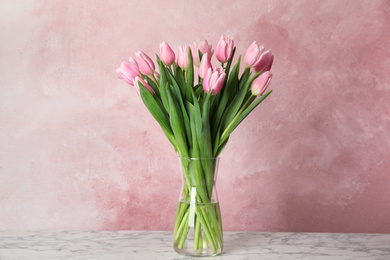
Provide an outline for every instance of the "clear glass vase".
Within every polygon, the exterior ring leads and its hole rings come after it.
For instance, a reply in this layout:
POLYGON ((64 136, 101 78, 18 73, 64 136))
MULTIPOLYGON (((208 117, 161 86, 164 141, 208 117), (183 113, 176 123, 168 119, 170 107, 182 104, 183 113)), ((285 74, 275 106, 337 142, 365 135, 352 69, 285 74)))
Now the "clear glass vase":
POLYGON ((173 245, 176 252, 183 255, 196 256, 215 256, 220 254, 223 249, 223 235, 221 215, 216 189, 216 181, 218 168, 219 158, 180 158, 181 171, 182 175, 182 187, 179 200, 174 230, 174 240, 173 245))

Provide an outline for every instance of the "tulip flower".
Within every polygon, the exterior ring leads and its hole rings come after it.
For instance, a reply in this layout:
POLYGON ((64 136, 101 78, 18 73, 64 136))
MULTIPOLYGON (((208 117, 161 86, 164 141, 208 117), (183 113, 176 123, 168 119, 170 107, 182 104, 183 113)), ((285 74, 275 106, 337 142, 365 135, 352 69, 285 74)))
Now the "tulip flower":
POLYGON ((208 56, 209 54, 207 53, 202 56, 202 60, 201 60, 198 72, 199 77, 204 78, 204 77, 207 72, 209 68, 212 68, 212 65, 208 56))
POLYGON ((264 46, 259 46, 255 40, 246 51, 244 55, 244 60, 245 64, 249 67, 251 67, 259 60, 261 55, 264 51, 264 46))
POLYGON ((187 45, 181 46, 179 46, 179 49, 177 57, 177 65, 183 69, 185 69, 184 70, 188 68, 188 52, 189 46, 187 45))
POLYGON ((165 42, 160 43, 160 58, 164 65, 169 66, 173 64, 175 60, 175 54, 169 45, 164 41, 165 42))
POLYGON ((234 46, 234 41, 229 38, 228 36, 226 39, 224 35, 222 35, 218 44, 216 48, 216 56, 218 60, 222 63, 224 63, 230 60, 232 57, 234 46))
POLYGON ((273 56, 271 50, 266 50, 268 51, 263 52, 259 58, 253 65, 253 67, 252 67, 255 72, 265 71, 270 70, 273 62, 273 56))
POLYGON ((133 82, 136 76, 141 76, 137 65, 135 62, 125 62, 125 61, 121 63, 121 67, 120 67, 116 69, 116 73, 126 82, 131 85, 134 86, 133 82))
POLYGON ((154 92, 150 85, 145 81, 142 77, 136 76, 134 80, 134 85, 137 92, 140 97, 140 87, 143 87, 139 84, 141 83, 144 87, 146 87, 151 94, 154 94, 154 92))
POLYGON ((213 55, 214 51, 212 48, 212 45, 209 45, 207 41, 208 40, 205 40, 203 41, 199 44, 198 49, 203 53, 201 54, 206 54, 207 52, 209 59, 210 61, 212 56, 213 55))
POLYGON ((226 75, 224 71, 220 68, 214 70, 211 68, 209 68, 206 73, 203 80, 203 88, 206 93, 208 93, 212 90, 213 90, 212 95, 216 95, 217 94, 221 91, 225 77, 226 75))
POLYGON ((274 60, 274 57, 273 54, 269 63, 263 70, 265 72, 266 71, 270 71, 274 60))
POLYGON ((136 52, 136 59, 140 72, 145 75, 152 75, 155 69, 155 66, 153 62, 146 54, 141 51, 137 51, 139 52, 136 52))
POLYGON ((263 73, 252 82, 251 89, 252 94, 256 96, 259 95, 263 95, 267 88, 270 83, 271 79, 272 79, 272 75, 270 71, 267 71, 263 73))

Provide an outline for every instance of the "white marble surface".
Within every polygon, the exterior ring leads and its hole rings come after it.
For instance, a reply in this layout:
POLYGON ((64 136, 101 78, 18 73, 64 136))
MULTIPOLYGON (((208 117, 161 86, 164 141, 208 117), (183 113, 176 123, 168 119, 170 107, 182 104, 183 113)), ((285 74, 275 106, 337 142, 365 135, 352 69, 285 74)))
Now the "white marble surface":
MULTIPOLYGON (((107 260, 114 259, 133 259, 137 260, 148 259, 156 259, 160 260, 171 259, 200 259, 181 256, 174 252, 172 246, 172 233, 164 231, 64 231, 60 232, 38 231, 0 231, 0 260, 23 259, 103 259, 107 260)), ((277 259, 304 259, 319 260, 326 259, 359 260, 363 259, 378 260, 390 260, 390 234, 351 234, 329 233, 264 233, 224 232, 225 247, 223 255, 207 259, 235 260, 254 259, 270 260, 277 259)))

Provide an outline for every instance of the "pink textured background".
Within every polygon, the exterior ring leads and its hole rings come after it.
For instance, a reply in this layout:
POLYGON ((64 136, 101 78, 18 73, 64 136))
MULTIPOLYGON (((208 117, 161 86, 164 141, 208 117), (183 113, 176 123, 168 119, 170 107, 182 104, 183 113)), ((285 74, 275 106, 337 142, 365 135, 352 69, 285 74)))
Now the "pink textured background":
POLYGON ((274 1, 236 1, 230 0, 208 1, 104 1, 0 1, 0 229, 124 229, 171 230, 181 183, 177 156, 157 124, 148 112, 134 90, 116 77, 115 69, 139 49, 153 56, 164 39, 176 50, 178 45, 206 39, 215 47, 221 34, 231 36, 241 54, 255 40, 273 50, 275 61, 273 68, 272 94, 233 134, 221 157, 218 186, 225 230, 271 231, 354 232, 390 233, 390 32, 390 2, 385 0, 274 1))

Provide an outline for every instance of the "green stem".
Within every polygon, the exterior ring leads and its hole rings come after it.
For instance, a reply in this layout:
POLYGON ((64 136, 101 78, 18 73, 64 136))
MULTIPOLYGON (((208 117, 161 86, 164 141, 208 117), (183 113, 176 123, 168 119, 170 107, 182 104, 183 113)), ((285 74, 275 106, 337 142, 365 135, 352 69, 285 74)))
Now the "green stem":
POLYGON ((156 84, 158 87, 159 89, 160 87, 160 85, 156 78, 155 79, 154 73, 152 74, 153 80, 156 84))
POLYGON ((216 245, 213 238, 214 238, 211 232, 210 225, 208 221, 206 221, 207 217, 207 213, 203 212, 204 210, 201 206, 200 208, 200 212, 197 206, 196 211, 197 209, 197 215, 200 216, 200 221, 202 225, 206 236, 208 241, 209 241, 212 248, 213 253, 215 253, 217 249, 216 245))
MULTIPOLYGON (((210 204, 206 204, 207 210, 209 214, 208 214, 210 217, 212 222, 212 226, 215 227, 216 231, 215 236, 216 234, 216 239, 214 240, 218 240, 222 245, 222 228, 220 224, 218 224, 217 217, 216 218, 216 213, 210 204)), ((217 245, 219 244, 217 243, 219 242, 215 241, 217 245)))
POLYGON ((184 215, 184 213, 186 209, 186 204, 184 203, 179 203, 179 206, 177 214, 175 227, 174 230, 174 234, 176 234, 181 222, 184 215))
POLYGON ((174 240, 177 242, 184 227, 188 221, 189 211, 188 209, 185 214, 177 231, 177 232, 174 237, 174 240))
MULTIPOLYGON (((183 249, 185 241, 186 241, 187 235, 190 228, 189 226, 188 228, 188 217, 185 224, 185 227, 179 243, 178 248, 183 249)), ((187 212, 189 212, 188 210, 187 212)))
POLYGON ((196 217, 195 227, 194 246, 194 251, 197 251, 199 248, 199 243, 201 236, 201 227, 199 219, 199 217, 196 217))

